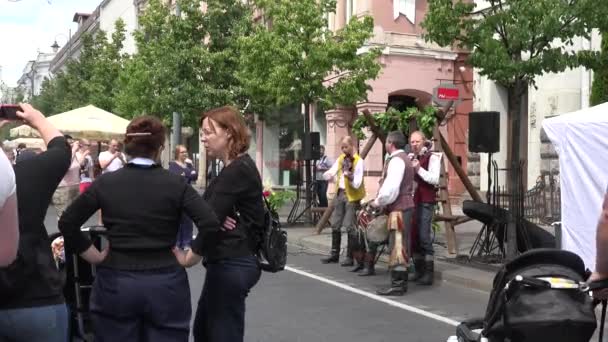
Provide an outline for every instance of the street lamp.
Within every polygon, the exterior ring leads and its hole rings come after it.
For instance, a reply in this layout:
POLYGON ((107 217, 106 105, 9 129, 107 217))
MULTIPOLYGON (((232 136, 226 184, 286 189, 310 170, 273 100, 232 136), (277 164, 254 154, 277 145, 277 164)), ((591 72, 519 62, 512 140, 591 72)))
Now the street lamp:
POLYGON ((60 46, 58 44, 56 40, 55 40, 53 44, 52 46, 51 44, 51 47, 54 53, 58 53, 57 52, 60 46))
POLYGON ((57 42, 57 37, 63 36, 64 37, 67 39, 66 43, 68 43, 70 39, 69 37, 64 34, 60 33, 54 36, 54 43, 50 46, 52 49, 53 53, 57 53, 60 47, 60 46, 57 42))

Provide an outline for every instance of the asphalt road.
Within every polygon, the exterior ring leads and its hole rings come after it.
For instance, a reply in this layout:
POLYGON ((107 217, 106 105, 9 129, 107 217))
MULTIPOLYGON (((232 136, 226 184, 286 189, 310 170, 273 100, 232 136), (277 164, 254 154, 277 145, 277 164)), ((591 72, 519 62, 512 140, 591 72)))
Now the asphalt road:
MULTIPOLYGON (((455 332, 454 324, 464 319, 483 315, 489 294, 439 281, 434 287, 421 287, 411 284, 408 294, 402 297, 380 297, 375 295, 375 290, 388 282, 387 270, 381 267, 375 277, 360 277, 335 264, 323 265, 318 261, 322 255, 310 250, 291 249, 288 261, 288 269, 277 274, 263 273, 262 278, 250 294, 247 305, 245 342, 316 342, 320 341, 343 342, 420 341, 444 341, 455 332)), ((204 267, 196 266, 188 270, 191 288, 193 310, 195 310, 204 280, 204 267)), ((50 207, 46 222, 49 232, 56 231, 56 218, 54 210, 50 207)), ((96 224, 97 220, 95 216, 87 224, 96 224)))

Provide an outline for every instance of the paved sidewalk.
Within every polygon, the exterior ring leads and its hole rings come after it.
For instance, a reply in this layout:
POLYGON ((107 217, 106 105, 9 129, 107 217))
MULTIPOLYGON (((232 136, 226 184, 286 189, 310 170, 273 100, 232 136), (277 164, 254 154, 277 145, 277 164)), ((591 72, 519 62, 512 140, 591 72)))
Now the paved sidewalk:
MULTIPOLYGON (((492 283, 495 273, 490 266, 486 271, 478 267, 468 266, 462 260, 466 259, 477 235, 482 227, 481 223, 475 221, 471 221, 455 227, 458 247, 458 255, 450 255, 447 250, 443 228, 437 233, 435 240, 435 256, 436 280, 449 282, 466 287, 488 292, 492 290, 492 283)), ((331 246, 331 233, 330 228, 326 228, 321 234, 316 234, 315 227, 290 227, 285 225, 288 235, 288 243, 292 246, 305 249, 313 250, 320 253, 328 254, 331 246)), ((380 258, 379 262, 388 263, 388 257, 384 253, 380 258)), ((342 238, 342 256, 344 253, 346 237, 342 238)))

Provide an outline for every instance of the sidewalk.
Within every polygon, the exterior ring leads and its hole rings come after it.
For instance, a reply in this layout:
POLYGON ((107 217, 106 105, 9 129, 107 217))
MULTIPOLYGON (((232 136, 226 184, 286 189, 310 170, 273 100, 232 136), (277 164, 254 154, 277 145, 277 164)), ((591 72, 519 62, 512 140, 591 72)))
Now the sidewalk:
MULTIPOLYGON (((435 240, 435 276, 436 280, 449 282, 458 285, 483 291, 490 292, 492 288, 492 284, 495 273, 489 266, 487 270, 476 267, 467 265, 464 261, 469 254, 470 249, 474 242, 477 235, 482 227, 481 223, 477 221, 470 221, 455 227, 458 249, 458 255, 450 255, 447 250, 443 228, 437 233, 435 240)), ((323 253, 328 253, 331 246, 331 233, 330 228, 324 229, 322 233, 317 235, 314 227, 298 226, 292 227, 284 225, 288 235, 288 243, 293 246, 317 251, 323 253)), ((385 252, 380 258, 379 262, 388 263, 388 257, 385 252)), ((346 238, 342 238, 342 254, 344 251, 346 238)), ((453 207, 454 214, 459 214, 460 208, 453 207)))

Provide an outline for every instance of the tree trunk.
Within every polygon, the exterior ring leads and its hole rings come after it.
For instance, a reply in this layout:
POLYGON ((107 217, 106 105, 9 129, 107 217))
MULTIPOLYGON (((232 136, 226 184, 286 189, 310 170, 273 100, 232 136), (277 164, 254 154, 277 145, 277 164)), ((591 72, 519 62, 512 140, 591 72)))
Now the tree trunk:
POLYGON ((513 260, 517 255, 517 226, 521 215, 519 205, 522 196, 520 184, 521 182, 519 165, 520 163, 520 152, 521 133, 522 97, 526 90, 527 84, 521 80, 517 80, 512 87, 508 88, 508 110, 511 117, 511 139, 510 154, 509 191, 510 195, 509 200, 509 220, 507 228, 507 260, 513 260))

